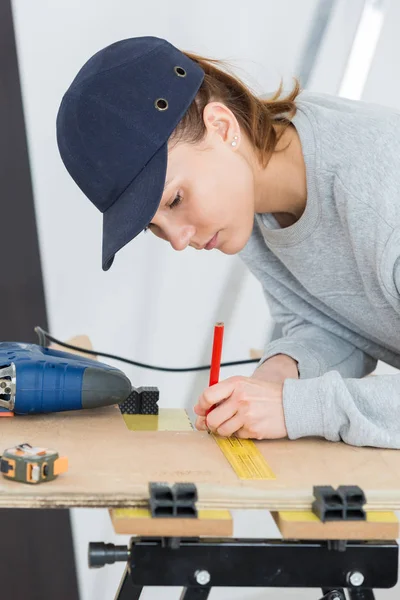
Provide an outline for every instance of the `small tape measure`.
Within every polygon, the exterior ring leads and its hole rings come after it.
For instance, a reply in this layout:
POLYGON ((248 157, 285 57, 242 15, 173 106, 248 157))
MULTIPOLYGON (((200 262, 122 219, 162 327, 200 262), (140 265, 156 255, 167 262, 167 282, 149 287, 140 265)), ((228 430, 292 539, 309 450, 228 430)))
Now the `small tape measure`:
POLYGON ((251 480, 266 480, 277 479, 263 456, 252 440, 233 437, 226 438, 211 434, 237 475, 240 479, 251 480))
POLYGON ((29 443, 24 443, 12 448, 6 449, 0 459, 0 471, 6 478, 25 483, 36 484, 54 479, 60 474, 67 471, 68 467, 68 461, 66 457, 59 457, 58 452, 50 449, 38 447, 32 447, 29 443))

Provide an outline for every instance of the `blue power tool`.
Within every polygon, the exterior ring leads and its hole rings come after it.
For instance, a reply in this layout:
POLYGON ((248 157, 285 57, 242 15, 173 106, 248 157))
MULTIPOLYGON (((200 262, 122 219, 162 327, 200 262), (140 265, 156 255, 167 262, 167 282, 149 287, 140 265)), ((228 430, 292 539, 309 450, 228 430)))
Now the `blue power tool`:
POLYGON ((0 346, 0 407, 16 414, 28 414, 54 412, 100 407, 120 403, 127 399, 132 390, 131 383, 123 372, 110 366, 88 358, 32 344, 2 342, 0 346))

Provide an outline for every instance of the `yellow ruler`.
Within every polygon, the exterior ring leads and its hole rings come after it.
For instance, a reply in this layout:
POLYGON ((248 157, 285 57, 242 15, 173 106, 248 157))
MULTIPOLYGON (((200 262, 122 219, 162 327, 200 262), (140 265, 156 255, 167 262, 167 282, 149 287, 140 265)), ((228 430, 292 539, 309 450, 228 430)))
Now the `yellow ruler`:
MULTIPOLYGON (((238 477, 247 480, 271 480, 276 478, 267 462, 253 441, 234 437, 224 438, 211 434, 238 477)), ((192 426, 188 416, 184 409, 160 409, 158 415, 132 415, 126 414, 122 415, 128 429, 135 431, 188 431, 192 430, 192 426)))
POLYGON ((266 480, 277 479, 267 462, 255 444, 252 440, 236 438, 236 437, 225 438, 214 434, 211 434, 237 475, 240 479, 251 480, 266 480))

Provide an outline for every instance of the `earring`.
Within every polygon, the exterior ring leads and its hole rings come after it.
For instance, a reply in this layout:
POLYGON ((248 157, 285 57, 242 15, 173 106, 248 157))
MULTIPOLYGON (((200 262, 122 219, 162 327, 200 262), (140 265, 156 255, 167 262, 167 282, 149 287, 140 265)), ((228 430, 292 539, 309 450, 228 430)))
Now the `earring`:
POLYGON ((237 144, 238 137, 239 136, 235 135, 232 142, 231 143, 231 144, 234 148, 237 144))

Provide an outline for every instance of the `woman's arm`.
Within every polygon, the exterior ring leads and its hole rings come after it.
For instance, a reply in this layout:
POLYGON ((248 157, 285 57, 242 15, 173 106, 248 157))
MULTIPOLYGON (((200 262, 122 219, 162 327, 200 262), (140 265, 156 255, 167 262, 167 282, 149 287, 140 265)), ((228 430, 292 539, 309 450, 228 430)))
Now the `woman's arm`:
POLYGON ((377 361, 339 335, 339 330, 342 335, 346 335, 345 328, 333 322, 325 315, 321 313, 311 305, 298 298, 297 302, 303 302, 298 311, 308 315, 309 319, 293 314, 286 308, 284 296, 281 301, 266 292, 271 315, 275 322, 282 326, 282 337, 267 344, 260 362, 260 366, 265 361, 278 354, 290 356, 297 363, 298 375, 301 379, 317 377, 331 370, 336 370, 344 377, 363 377, 374 371, 377 361), (338 335, 334 332, 337 328, 338 335))
POLYGON ((386 375, 356 379, 343 379, 338 372, 332 371, 320 377, 303 380, 288 378, 282 383, 243 377, 231 377, 206 389, 200 397, 194 411, 198 416, 196 427, 200 429, 208 428, 224 436, 236 435, 241 438, 274 439, 287 436, 291 439, 312 436, 322 437, 331 441, 342 441, 355 446, 367 446, 400 449, 400 375, 386 375), (206 418, 208 408, 216 404, 216 408, 206 418))
POLYGON ((261 364, 254 372, 252 376, 253 378, 273 382, 282 382, 287 378, 297 378, 299 377, 297 361, 287 355, 282 354, 278 354, 271 357, 261 364))
POLYGON ((362 379, 346 379, 341 377, 339 373, 332 371, 318 378, 296 381, 287 379, 283 385, 283 405, 288 436, 292 439, 308 436, 320 436, 332 441, 342 440, 354 446, 370 446, 400 449, 400 375, 379 375, 362 379))

